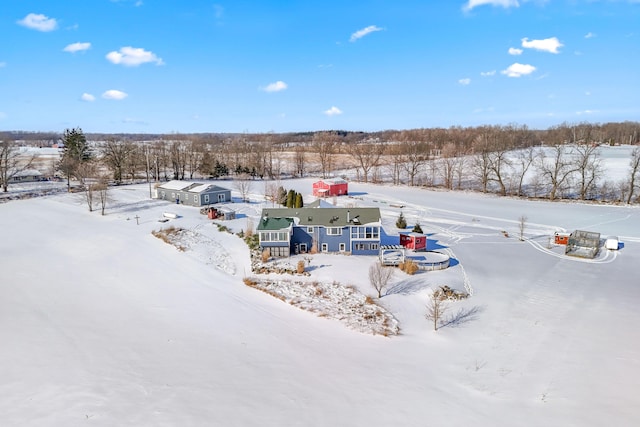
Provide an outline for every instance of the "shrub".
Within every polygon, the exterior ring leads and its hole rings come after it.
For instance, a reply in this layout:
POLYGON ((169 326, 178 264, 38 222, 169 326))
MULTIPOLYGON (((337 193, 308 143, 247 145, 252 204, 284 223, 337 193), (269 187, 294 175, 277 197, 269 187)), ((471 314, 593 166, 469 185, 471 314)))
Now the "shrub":
POLYGON ((415 226, 414 226, 412 231, 416 233, 423 233, 421 226, 419 222, 416 222, 415 226))
POLYGON ((402 212, 400 212, 400 214, 396 222, 396 227, 400 229, 405 229, 407 226, 406 220, 404 217, 402 212))
POLYGON ((261 254, 261 259, 263 263, 265 263, 269 260, 270 256, 270 250, 267 248, 263 250, 261 254))
POLYGON ((305 261, 303 260, 299 260, 297 263, 297 273, 300 274, 304 273, 305 269, 305 261))
POLYGON ((418 265, 413 260, 409 259, 404 262, 399 264, 398 266, 401 270, 410 275, 414 275, 417 271, 418 269, 418 265))

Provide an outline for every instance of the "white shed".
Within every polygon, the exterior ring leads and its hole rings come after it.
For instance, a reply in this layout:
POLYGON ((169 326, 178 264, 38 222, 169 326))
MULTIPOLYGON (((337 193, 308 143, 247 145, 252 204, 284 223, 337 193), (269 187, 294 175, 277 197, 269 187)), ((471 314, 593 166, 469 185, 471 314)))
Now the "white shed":
POLYGON ((619 246, 619 241, 618 237, 614 236, 609 236, 605 241, 605 248, 611 250, 618 250, 619 246))

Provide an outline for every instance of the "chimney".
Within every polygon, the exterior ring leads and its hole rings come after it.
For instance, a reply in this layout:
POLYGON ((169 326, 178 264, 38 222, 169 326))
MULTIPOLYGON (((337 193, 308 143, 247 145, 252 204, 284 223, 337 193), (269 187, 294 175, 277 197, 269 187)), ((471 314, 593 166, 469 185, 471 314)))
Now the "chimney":
POLYGON ((350 210, 347 210, 347 223, 351 222, 350 221, 350 210))

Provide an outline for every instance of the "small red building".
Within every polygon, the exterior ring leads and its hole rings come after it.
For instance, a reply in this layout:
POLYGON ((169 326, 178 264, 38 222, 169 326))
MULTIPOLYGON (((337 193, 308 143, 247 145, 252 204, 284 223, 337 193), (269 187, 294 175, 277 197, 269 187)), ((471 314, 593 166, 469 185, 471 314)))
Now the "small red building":
POLYGON ((426 250, 427 246, 427 239, 426 235, 419 233, 411 232, 409 233, 400 233, 400 244, 404 247, 408 249, 412 249, 416 251, 421 250, 426 250))
POLYGON ((554 243, 556 244, 563 245, 567 245, 568 243, 569 237, 569 233, 565 233, 557 232, 554 235, 554 243))
POLYGON ((318 197, 327 197, 344 195, 348 195, 348 184, 346 180, 340 179, 333 179, 331 180, 321 180, 313 183, 313 196, 318 197))

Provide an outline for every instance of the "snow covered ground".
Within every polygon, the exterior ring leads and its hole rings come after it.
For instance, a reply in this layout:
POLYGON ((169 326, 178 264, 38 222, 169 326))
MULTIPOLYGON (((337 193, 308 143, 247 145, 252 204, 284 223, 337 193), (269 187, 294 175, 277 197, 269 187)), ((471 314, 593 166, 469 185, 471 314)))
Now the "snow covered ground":
MULTIPOLYGON (((399 323, 400 335, 389 337, 358 332, 337 320, 305 311, 243 284, 243 278, 252 276, 248 248, 238 237, 221 231, 194 208, 149 199, 147 185, 114 188, 106 217, 88 210, 80 194, 60 194, 0 204, 0 223, 4 225, 0 245, 0 397, 0 426, 441 426, 639 426, 640 344, 638 340, 640 289, 636 275, 640 259, 639 207, 520 200, 477 194, 351 183, 351 197, 337 199, 340 205, 381 207, 386 243, 397 243, 396 220, 401 210, 411 226, 417 221, 430 236, 429 247, 451 255, 453 263, 448 270, 394 275, 390 289, 379 302, 399 323), (622 248, 617 252, 604 250, 594 261, 567 257, 548 240, 554 232, 578 229, 619 236, 622 248), (424 315, 429 292, 442 285, 473 292, 469 299, 449 304, 448 324, 435 333, 424 315), (183 252, 153 236, 150 232, 171 225, 189 230, 183 252), (519 217, 526 216, 525 242, 519 240, 519 217), (166 223, 158 222, 164 211, 180 215, 166 223)), ((317 254, 309 263, 310 280, 351 285, 365 295, 375 296, 366 274, 375 257, 317 254)), ((233 203, 238 219, 224 223, 236 232, 257 221, 263 203, 262 184, 255 184, 251 203, 233 203)), ((283 181, 283 185, 309 196, 312 179, 283 181)))

